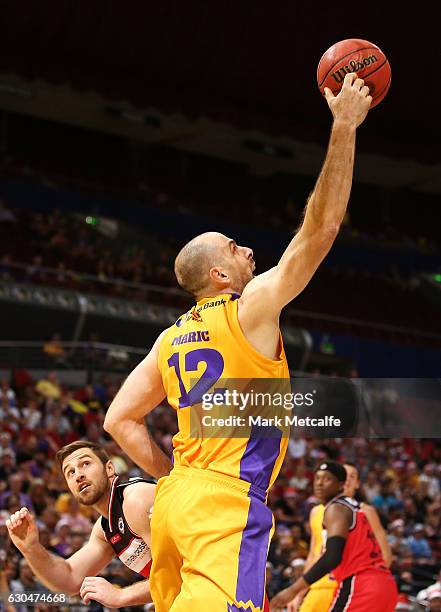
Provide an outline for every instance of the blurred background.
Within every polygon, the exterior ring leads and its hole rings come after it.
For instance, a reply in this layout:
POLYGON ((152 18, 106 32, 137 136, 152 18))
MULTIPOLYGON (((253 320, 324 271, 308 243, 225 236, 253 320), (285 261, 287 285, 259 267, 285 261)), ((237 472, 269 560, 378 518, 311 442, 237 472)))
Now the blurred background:
MULTIPOLYGON (((282 324, 290 368, 295 375, 337 379, 356 386, 358 379, 439 379, 441 336, 441 168, 439 104, 427 59, 439 57, 433 20, 383 7, 377 12, 365 6, 354 20, 354 6, 299 7, 295 5, 220 1, 214 4, 166 2, 47 2, 3 2, 0 44, 0 547, 6 549, 9 587, 37 589, 32 574, 8 540, 3 520, 18 507, 29 504, 36 514, 49 548, 67 557, 87 538, 93 516, 69 500, 52 461, 57 448, 81 436, 105 444, 122 473, 135 474, 139 471, 102 430, 104 414, 123 378, 144 357, 158 333, 192 303, 175 285, 173 260, 183 243, 205 230, 219 230, 254 250, 258 273, 274 265, 301 222, 302 212, 323 162, 332 117, 316 86, 315 71, 322 53, 341 38, 360 37, 380 45, 392 65, 392 86, 385 100, 369 114, 358 134, 355 176, 348 214, 334 247, 307 288, 283 313, 282 324)), ((290 582, 307 552, 309 511, 316 502, 311 487, 313 467, 324 456, 357 463, 364 483, 360 495, 376 506, 394 548, 393 571, 402 594, 399 610, 412 609, 417 593, 437 580, 440 567, 440 444, 437 438, 407 438, 295 439, 269 501, 278 522, 267 566, 270 595, 290 582)), ((169 453, 176 426, 174 414, 165 406, 156 409, 150 421, 159 444, 169 453)), ((109 577, 120 585, 134 580, 116 563, 109 568, 109 577)), ((402 409, 401 398, 387 394, 380 401, 402 409)), ((420 396, 406 399, 406 410, 416 413, 420 396)), ((440 409, 439 395, 432 408, 440 409)))

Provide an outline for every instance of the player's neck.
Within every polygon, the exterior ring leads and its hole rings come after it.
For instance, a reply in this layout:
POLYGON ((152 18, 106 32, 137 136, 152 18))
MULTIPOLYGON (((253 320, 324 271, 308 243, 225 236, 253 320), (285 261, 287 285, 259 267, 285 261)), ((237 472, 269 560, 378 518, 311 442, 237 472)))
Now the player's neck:
POLYGON ((214 290, 206 294, 198 296, 196 300, 197 304, 198 303, 204 300, 214 298, 223 295, 231 295, 238 294, 240 293, 231 288, 227 288, 227 289, 220 290, 217 292, 214 290))
POLYGON ((109 505, 112 492, 113 488, 113 484, 117 477, 116 475, 109 479, 110 486, 100 499, 92 506, 100 515, 107 519, 109 518, 109 505))

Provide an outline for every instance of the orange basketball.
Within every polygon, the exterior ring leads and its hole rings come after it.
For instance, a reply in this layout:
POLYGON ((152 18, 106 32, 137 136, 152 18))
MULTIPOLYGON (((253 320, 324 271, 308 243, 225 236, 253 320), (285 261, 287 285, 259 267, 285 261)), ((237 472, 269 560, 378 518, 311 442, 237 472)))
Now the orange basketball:
POLYGON ((317 70, 317 82, 320 90, 323 94, 325 86, 331 89, 336 96, 341 88, 346 74, 350 72, 356 72, 359 77, 363 79, 369 88, 372 99, 371 109, 380 103, 385 97, 389 89, 391 81, 391 70, 389 62, 382 50, 376 45, 368 41, 360 39, 346 39, 336 43, 327 50, 320 59, 317 70))

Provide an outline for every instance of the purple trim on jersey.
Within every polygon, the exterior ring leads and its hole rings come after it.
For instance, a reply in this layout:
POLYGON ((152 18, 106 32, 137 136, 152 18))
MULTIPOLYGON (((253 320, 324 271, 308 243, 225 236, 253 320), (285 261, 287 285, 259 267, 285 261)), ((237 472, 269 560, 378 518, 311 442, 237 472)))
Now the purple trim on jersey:
POLYGON ((276 437, 266 438, 257 436, 262 428, 253 427, 246 449, 241 461, 240 472, 240 478, 251 483, 249 494, 250 500, 247 523, 243 532, 239 554, 238 573, 236 592, 236 601, 246 604, 249 600, 257 607, 263 607, 267 555, 270 533, 273 522, 272 513, 265 503, 265 494, 268 487, 275 463, 279 455, 282 432, 276 437))
POLYGON ((241 296, 240 294, 236 293, 232 293, 231 296, 231 301, 234 301, 240 298, 241 296))

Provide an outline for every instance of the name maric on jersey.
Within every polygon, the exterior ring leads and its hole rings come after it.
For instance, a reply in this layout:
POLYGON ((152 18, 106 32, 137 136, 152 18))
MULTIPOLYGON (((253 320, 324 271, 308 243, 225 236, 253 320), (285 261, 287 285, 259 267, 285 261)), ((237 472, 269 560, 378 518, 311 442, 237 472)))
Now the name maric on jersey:
POLYGON ((360 71, 370 65, 378 61, 377 57, 375 55, 371 55, 360 61, 356 60, 352 60, 346 65, 340 68, 336 71, 330 74, 337 83, 340 83, 344 80, 346 73, 355 72, 360 71))
POLYGON ((210 340, 209 335, 209 330, 196 331, 186 333, 175 337, 170 345, 179 345, 192 342, 207 342, 210 340))

